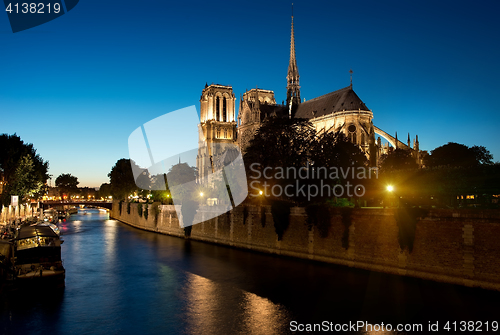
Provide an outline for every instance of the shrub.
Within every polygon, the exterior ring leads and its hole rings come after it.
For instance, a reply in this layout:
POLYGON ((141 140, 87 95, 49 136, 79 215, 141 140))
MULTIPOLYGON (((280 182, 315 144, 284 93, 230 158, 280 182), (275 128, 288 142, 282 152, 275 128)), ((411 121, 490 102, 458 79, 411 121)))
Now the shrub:
POLYGON ((333 207, 352 207, 355 205, 346 198, 333 198, 333 199, 328 201, 328 204, 333 207))

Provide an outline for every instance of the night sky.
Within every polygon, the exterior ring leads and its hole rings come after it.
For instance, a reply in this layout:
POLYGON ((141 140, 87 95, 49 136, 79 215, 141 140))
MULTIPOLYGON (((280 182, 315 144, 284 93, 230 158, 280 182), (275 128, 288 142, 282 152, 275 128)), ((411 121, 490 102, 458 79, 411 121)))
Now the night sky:
MULTIPOLYGON (((39 154, 49 162, 53 181, 60 173, 70 173, 79 178, 80 186, 98 187, 109 180, 107 175, 117 160, 128 157, 128 135, 145 122, 171 111, 193 105, 199 110, 199 98, 206 82, 232 85, 236 96, 256 87, 273 90, 278 102, 286 99, 286 76, 289 58, 291 1, 202 1, 173 2, 161 0, 140 1, 82 0, 73 10, 55 20, 29 30, 13 34, 6 13, 0 14, 0 58, 2 66, 0 81, 0 133, 17 134, 26 142, 33 143, 39 154)), ((349 85, 349 70, 353 68, 353 89, 373 112, 375 125, 405 142, 409 132, 412 139, 418 133, 421 149, 429 151, 448 142, 485 146, 494 156, 494 161, 500 161, 500 145, 498 140, 500 79, 499 1, 401 1, 294 1, 295 42, 302 97, 308 100, 349 85)), ((171 135, 165 143, 175 145, 176 136, 171 135)))

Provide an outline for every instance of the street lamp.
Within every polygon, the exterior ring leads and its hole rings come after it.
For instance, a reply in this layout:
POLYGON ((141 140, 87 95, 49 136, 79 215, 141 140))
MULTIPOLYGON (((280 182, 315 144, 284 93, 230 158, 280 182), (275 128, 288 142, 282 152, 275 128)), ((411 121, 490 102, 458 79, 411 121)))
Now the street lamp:
POLYGON ((392 185, 388 185, 386 186, 386 190, 388 193, 384 196, 383 203, 383 207, 385 208, 390 206, 391 205, 389 200, 391 199, 390 193, 391 195, 394 190, 394 187, 392 185))

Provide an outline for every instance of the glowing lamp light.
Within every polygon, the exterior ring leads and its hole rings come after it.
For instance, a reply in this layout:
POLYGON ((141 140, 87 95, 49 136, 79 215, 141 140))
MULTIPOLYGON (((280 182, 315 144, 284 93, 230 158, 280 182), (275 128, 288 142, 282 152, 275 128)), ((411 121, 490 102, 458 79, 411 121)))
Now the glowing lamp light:
POLYGON ((387 189, 387 191, 391 192, 395 189, 394 188, 392 185, 388 185, 386 189, 387 189))
POLYGON ((200 192, 200 196, 203 196, 203 192, 200 192))
POLYGON ((259 195, 262 195, 263 193, 263 191, 259 191, 259 195))

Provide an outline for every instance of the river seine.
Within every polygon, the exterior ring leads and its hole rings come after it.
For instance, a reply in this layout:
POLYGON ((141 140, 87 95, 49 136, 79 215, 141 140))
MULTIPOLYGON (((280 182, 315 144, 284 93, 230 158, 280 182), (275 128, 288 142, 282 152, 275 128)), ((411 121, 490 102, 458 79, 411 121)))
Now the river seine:
POLYGON ((58 291, 48 287, 37 287, 0 296, 0 334, 269 334, 300 333, 310 330, 324 330, 358 334, 406 334, 429 333, 429 328, 437 328, 437 333, 451 333, 455 330, 491 332, 500 320, 500 292, 469 288, 337 266, 279 257, 240 250, 137 230, 115 220, 110 220, 106 212, 93 209, 81 211, 60 225, 63 235, 62 257, 66 271, 66 288, 58 291))

